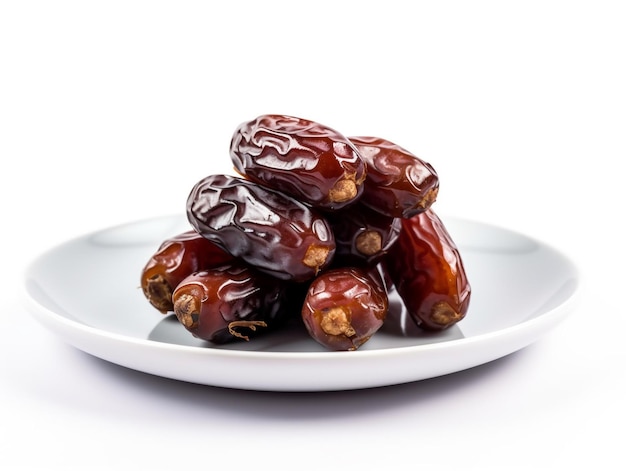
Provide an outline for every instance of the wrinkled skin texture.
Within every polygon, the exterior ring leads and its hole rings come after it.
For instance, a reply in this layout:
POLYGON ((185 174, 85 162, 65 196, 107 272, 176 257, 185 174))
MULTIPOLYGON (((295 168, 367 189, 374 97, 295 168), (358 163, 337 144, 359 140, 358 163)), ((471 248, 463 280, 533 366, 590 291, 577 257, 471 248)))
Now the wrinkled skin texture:
POLYGON ((185 278, 178 286, 173 294, 174 312, 181 324, 197 338, 220 344, 231 342, 237 340, 248 340, 252 337, 269 331, 281 323, 286 315, 285 307, 286 299, 286 284, 274 278, 266 276, 255 270, 240 263, 235 263, 216 268, 197 272, 185 278))
POLYGON ((354 144, 367 165, 367 177, 365 183, 365 190, 360 201, 364 204, 384 214, 394 217, 408 218, 426 210, 433 204, 437 197, 439 186, 439 178, 433 167, 407 150, 387 140, 376 137, 349 137, 350 141, 354 144))
POLYGON ((464 318, 469 307, 471 289, 459 251, 441 220, 432 208, 409 219, 402 219, 402 227, 398 239, 386 256, 383 263, 387 274, 392 281, 410 316, 419 327, 426 330, 440 330, 450 327, 464 318))
POLYGON ((328 349, 338 351, 355 351, 366 342, 382 326, 388 310, 388 297, 376 269, 366 269, 346 267, 330 270, 320 275, 311 283, 302 308, 302 319, 311 337, 328 349))
POLYGON ((380 261, 397 239, 401 226, 401 219, 386 216, 358 202, 348 208, 328 213, 327 218, 334 233, 337 250, 335 256, 335 262, 344 265, 374 265, 380 261))
POLYGON ((297 281, 305 281, 312 278, 332 261, 336 248, 333 234, 326 220, 315 211, 292 198, 245 179, 223 175, 211 175, 198 182, 191 191, 187 204, 187 214, 190 223, 199 233, 234 256, 263 271, 281 279, 297 281))
POLYGON ((323 125, 309 120, 283 115, 263 115, 254 120, 241 124, 235 132, 231 140, 230 155, 237 171, 249 179, 286 193, 311 206, 327 209, 338 209, 358 199, 362 193, 366 167, 357 151, 347 138, 336 131, 323 125))
POLYGON ((141 287, 144 294, 152 306, 164 314, 173 310, 172 295, 175 288, 185 277, 198 270, 217 266, 232 261, 233 257, 222 249, 193 230, 190 230, 167 239, 162 242, 158 249, 151 257, 141 272, 141 287))

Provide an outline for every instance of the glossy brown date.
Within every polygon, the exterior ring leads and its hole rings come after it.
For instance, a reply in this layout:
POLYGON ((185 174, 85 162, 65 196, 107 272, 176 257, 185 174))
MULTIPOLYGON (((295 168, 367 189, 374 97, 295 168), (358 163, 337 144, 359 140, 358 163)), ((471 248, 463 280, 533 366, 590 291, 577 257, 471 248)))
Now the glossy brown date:
POLYGON ((232 255, 269 274, 285 280, 304 281, 312 278, 332 261, 336 247, 334 237, 326 219, 315 211, 291 197, 242 178, 223 175, 211 175, 198 182, 188 196, 187 213, 190 223, 201 235, 212 241, 232 255))
POLYGON ((235 132, 231 140, 230 155, 237 171, 249 179, 286 193, 312 206, 330 209, 340 208, 356 200, 361 195, 367 167, 350 141, 337 131, 316 122, 295 117, 280 115, 262 115, 254 120, 241 124, 235 132))
POLYGON ((275 278, 270 277, 242 264, 231 264, 195 273, 187 277, 178 285, 173 294, 174 312, 181 324, 195 337, 215 343, 224 344, 238 339, 247 340, 280 324, 286 314, 284 307, 286 291, 286 285, 275 278))
POLYGON ((417 325, 426 330, 441 330, 451 326, 464 318, 468 310, 471 294, 471 289, 459 251, 441 220, 433 210, 430 209, 411 218, 402 220, 402 227, 397 241, 390 249, 383 262, 387 274, 392 281, 410 316, 417 325))
POLYGON ((395 242, 398 236, 401 225, 400 219, 382 214, 358 202, 348 208, 328 213, 327 218, 335 235, 336 248, 335 261, 341 265, 362 264, 372 265, 379 262, 383 256, 395 242))
POLYGON ((313 339, 328 349, 338 351, 358 350, 382 326, 387 313, 388 305, 387 295, 377 271, 368 269, 344 267, 330 270, 320 275, 311 283, 302 308, 302 318, 308 332, 313 339))
POLYGON ((354 144, 367 165, 367 177, 365 183, 365 189, 360 201, 383 214, 395 217, 409 218, 429 208, 435 202, 439 188, 439 178, 433 167, 407 150, 387 140, 376 137, 349 137, 350 141, 354 144))
POLYGON ((185 277, 200 269, 213 267, 232 261, 233 257, 222 249, 193 230, 190 230, 167 239, 163 241, 157 250, 151 257, 141 272, 141 287, 145 296, 152 306, 164 314, 173 310, 172 295, 175 288, 185 277))

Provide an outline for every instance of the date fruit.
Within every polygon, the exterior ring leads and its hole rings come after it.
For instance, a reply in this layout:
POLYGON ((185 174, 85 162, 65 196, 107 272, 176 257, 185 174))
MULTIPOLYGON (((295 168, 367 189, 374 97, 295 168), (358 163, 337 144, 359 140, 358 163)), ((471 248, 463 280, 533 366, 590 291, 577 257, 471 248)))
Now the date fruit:
POLYGON ((386 323, 401 326, 403 335, 444 330, 464 318, 469 308, 471 290, 458 249, 432 207, 439 193, 439 177, 432 166, 407 150, 383 138, 362 136, 348 137, 318 122, 286 115, 265 114, 239 125, 231 137, 229 152, 237 176, 220 174, 205 176, 192 187, 186 202, 187 218, 193 230, 164 241, 141 272, 141 287, 150 304, 163 313, 173 312, 181 324, 196 337, 217 344, 245 340, 295 322, 303 324, 312 339, 332 352, 357 350, 386 323), (405 319, 414 331, 407 332, 405 319))
POLYGON ((277 279, 267 276, 241 263, 235 263, 195 273, 187 277, 178 285, 173 294, 174 312, 180 323, 195 337, 219 344, 227 343, 239 339, 248 341, 251 337, 270 330, 283 321, 286 290, 286 285, 277 279))
POLYGON ((185 277, 198 270, 217 266, 232 261, 233 257, 222 249, 193 230, 190 230, 167 239, 162 242, 158 249, 151 257, 143 269, 141 275, 141 287, 145 296, 152 306, 164 314, 173 310, 172 295, 175 288, 185 277))
POLYGON ((378 272, 374 269, 343 267, 330 270, 320 275, 311 283, 302 308, 302 318, 308 332, 313 339, 330 350, 341 351, 356 350, 367 341, 383 324, 388 308, 388 298, 378 272))
POLYGON ((305 281, 312 278, 331 263, 336 249, 334 236, 325 218, 309 207, 289 196, 244 179, 226 175, 211 175, 196 183, 188 197, 187 212, 189 223, 204 237, 212 241, 232 255, 263 271, 281 279, 297 281, 305 281))
POLYGON ((338 209, 358 199, 361 195, 367 167, 352 143, 337 131, 316 122, 291 116, 277 115, 262 115, 254 120, 241 124, 236 130, 231 140, 230 155, 237 171, 249 179, 286 193, 309 205, 326 209, 338 209))
POLYGON ((386 255, 383 263, 387 274, 392 281, 412 320, 424 330, 441 330, 451 326, 464 318, 468 310, 471 294, 471 289, 459 251, 440 218, 432 208, 408 219, 402 219, 402 227, 398 239, 386 255))
POLYGON ((435 202, 439 188, 439 178, 433 167, 407 150, 387 140, 376 137, 349 137, 350 141, 354 144, 367 165, 367 177, 365 183, 365 189, 361 199, 364 204, 384 214, 394 217, 409 218, 429 208, 435 202))

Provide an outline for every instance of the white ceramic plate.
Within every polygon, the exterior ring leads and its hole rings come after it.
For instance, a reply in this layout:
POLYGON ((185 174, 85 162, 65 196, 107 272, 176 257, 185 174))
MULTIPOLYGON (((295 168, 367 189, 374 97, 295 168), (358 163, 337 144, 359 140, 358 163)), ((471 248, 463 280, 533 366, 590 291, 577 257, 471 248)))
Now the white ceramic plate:
POLYGON ((446 226, 460 249, 472 287, 471 308, 463 321, 443 333, 421 334, 417 331, 384 328, 356 352, 330 352, 314 342, 300 326, 244 342, 218 347, 195 339, 178 323, 173 315, 164 316, 147 304, 139 287, 140 272, 148 259, 164 239, 190 228, 182 216, 170 216, 111 228, 72 240, 49 251, 35 260, 26 271, 25 284, 27 307, 40 322, 75 347, 105 360, 137 370, 178 380, 209 385, 258 390, 289 391, 313 391, 355 389, 405 383, 456 372, 494 360, 527 346, 559 322, 574 306, 579 279, 576 267, 562 254, 545 244, 515 232, 480 223, 455 219, 445 219, 446 226))

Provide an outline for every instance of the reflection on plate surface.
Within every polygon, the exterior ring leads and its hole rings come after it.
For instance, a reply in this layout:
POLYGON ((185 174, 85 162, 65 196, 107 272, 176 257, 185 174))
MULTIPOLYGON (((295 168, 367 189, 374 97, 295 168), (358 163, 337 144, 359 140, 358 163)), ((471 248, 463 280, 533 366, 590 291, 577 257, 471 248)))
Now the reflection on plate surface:
POLYGON ((139 276, 145 263, 164 239, 190 228, 182 216, 171 216, 114 227, 72 240, 47 252, 34 261, 26 273, 25 285, 27 306, 39 321, 72 345, 98 357, 133 369, 174 379, 210 385, 260 390, 301 391, 352 389, 404 383, 455 372, 499 358, 526 346, 560 321, 573 308, 579 281, 576 268, 566 257, 546 244, 512 231, 480 223, 450 218, 444 220, 462 255, 472 288, 471 307, 465 319, 452 328, 440 333, 394 332, 385 327, 356 352, 329 352, 313 341, 298 323, 283 331, 256 338, 249 342, 239 342, 218 347, 194 338, 171 316, 163 316, 148 304, 139 287, 139 276))

